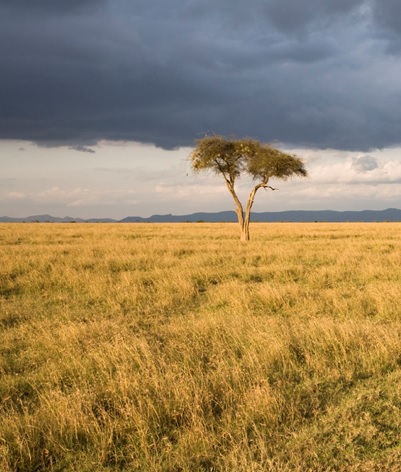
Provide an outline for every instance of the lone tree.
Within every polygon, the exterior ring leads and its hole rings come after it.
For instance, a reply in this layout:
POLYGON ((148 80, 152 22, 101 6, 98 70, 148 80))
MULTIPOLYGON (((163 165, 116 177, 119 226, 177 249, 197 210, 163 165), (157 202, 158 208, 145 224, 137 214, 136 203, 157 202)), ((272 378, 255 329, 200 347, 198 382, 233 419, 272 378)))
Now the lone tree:
POLYGON ((209 170, 222 175, 227 187, 235 202, 235 209, 241 230, 241 240, 247 242, 250 238, 249 227, 251 210, 256 193, 260 188, 276 190, 268 184, 271 178, 286 180, 293 176, 300 176, 304 177, 308 175, 303 162, 299 157, 285 153, 267 144, 263 144, 256 140, 248 139, 228 140, 222 136, 208 136, 196 141, 196 146, 190 157, 194 172, 209 170), (242 204, 237 195, 235 188, 235 181, 244 173, 249 174, 256 183, 250 192, 245 211, 242 204))

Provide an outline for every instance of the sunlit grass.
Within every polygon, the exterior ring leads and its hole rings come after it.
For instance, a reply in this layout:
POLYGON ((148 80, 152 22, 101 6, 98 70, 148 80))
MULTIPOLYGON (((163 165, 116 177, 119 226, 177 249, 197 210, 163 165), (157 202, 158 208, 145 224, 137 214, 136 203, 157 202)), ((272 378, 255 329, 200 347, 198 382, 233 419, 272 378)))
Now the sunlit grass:
POLYGON ((238 471, 401 470, 401 312, 401 224, 254 224, 250 243, 240 243, 236 224, 6 224, 0 225, 0 471, 6 471, 238 471))

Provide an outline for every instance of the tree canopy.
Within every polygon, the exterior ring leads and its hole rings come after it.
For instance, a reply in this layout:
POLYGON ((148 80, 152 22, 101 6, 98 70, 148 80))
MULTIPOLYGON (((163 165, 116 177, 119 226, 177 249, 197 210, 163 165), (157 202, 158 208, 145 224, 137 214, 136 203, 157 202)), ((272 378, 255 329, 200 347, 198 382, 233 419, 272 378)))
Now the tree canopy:
POLYGON ((193 170, 196 172, 208 170, 223 176, 228 189, 233 197, 236 207, 236 211, 241 228, 241 239, 249 240, 249 231, 250 213, 256 192, 260 188, 271 188, 268 184, 271 178, 285 180, 294 176, 307 177, 307 172, 303 160, 299 157, 279 150, 269 144, 263 144, 256 140, 247 138, 243 139, 228 139, 218 136, 207 136, 196 141, 196 146, 190 157, 193 170), (256 183, 250 193, 245 213, 235 190, 235 181, 242 174, 249 174, 256 183))

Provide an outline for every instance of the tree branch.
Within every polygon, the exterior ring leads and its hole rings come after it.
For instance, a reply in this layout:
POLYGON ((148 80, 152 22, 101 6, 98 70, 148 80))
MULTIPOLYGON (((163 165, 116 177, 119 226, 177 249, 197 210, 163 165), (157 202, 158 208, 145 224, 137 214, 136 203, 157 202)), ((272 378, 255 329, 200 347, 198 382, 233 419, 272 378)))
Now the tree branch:
POLYGON ((227 178, 226 173, 223 169, 223 168, 220 163, 216 158, 214 161, 219 171, 223 176, 223 177, 228 185, 232 185, 233 183, 230 176, 230 178, 227 178))
POLYGON ((276 190, 280 190, 278 188, 274 188, 268 185, 262 185, 262 186, 266 191, 267 189, 268 188, 274 191, 276 190))

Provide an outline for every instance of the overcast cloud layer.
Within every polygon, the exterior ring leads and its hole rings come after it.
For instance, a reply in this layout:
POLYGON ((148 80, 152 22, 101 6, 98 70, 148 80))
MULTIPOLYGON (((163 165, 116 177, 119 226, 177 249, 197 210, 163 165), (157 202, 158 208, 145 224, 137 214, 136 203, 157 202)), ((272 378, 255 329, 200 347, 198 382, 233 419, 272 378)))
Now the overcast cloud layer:
MULTIPOLYGON (((294 146, 357 150, 388 147, 401 143, 401 2, 395 0, 210 0, 0 0, 0 139, 30 140, 48 146, 63 144, 82 151, 99 140, 130 140, 170 148, 192 145, 194 139, 209 133, 254 137, 266 141, 276 140, 294 146)), ((371 161, 355 163, 356 168, 375 166, 371 161)))

